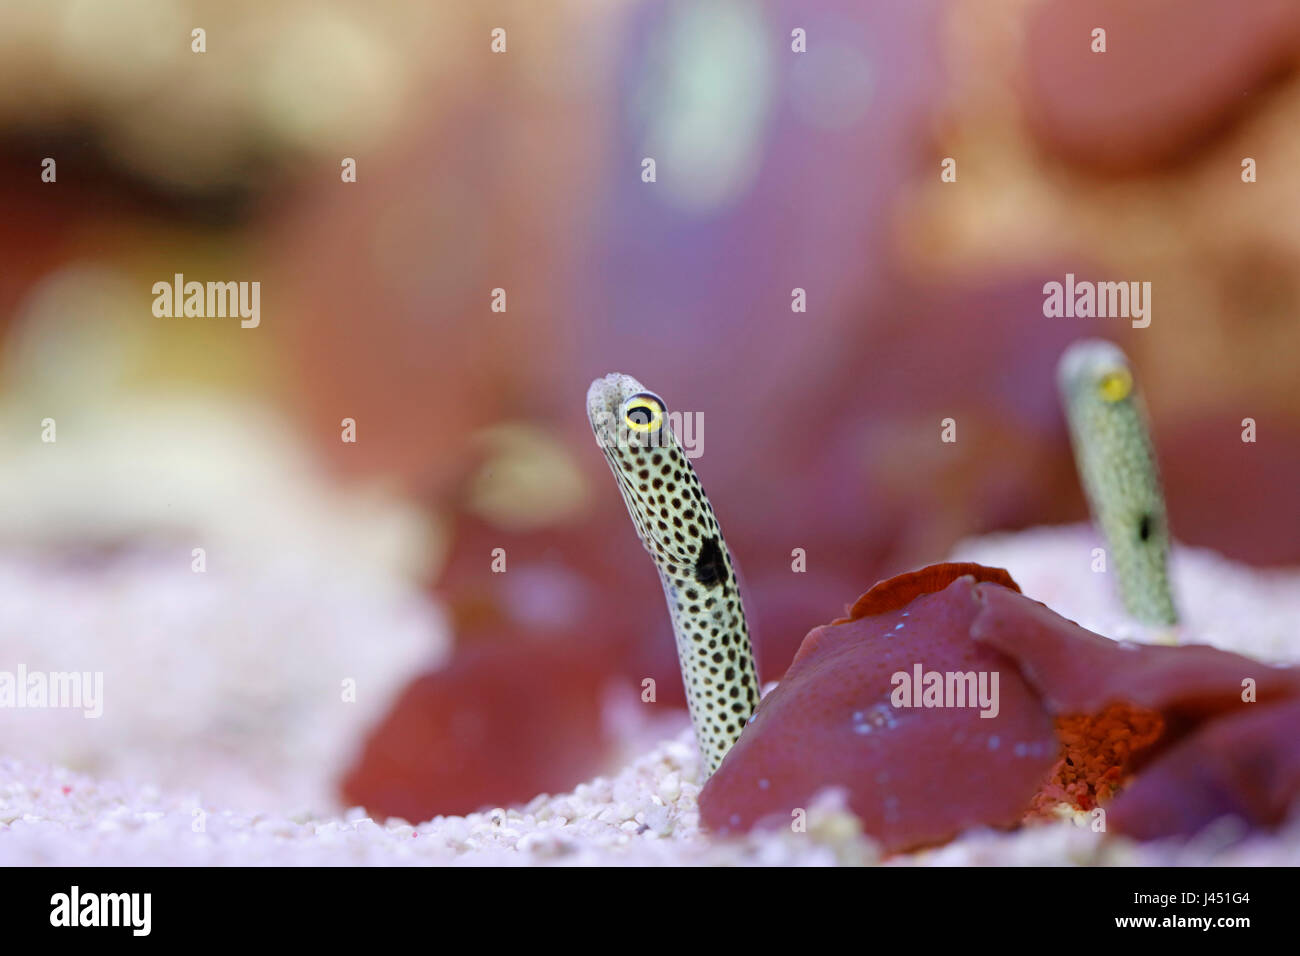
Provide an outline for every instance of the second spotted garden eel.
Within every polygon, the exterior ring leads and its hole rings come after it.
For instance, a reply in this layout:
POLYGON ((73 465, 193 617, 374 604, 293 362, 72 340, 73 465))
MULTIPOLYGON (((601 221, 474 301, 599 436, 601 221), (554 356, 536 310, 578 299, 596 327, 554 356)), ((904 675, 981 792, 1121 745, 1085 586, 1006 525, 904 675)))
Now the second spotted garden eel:
POLYGON ((1178 622, 1167 571, 1170 540, 1165 504, 1143 403, 1124 352, 1107 340, 1091 339, 1075 343, 1063 355, 1058 366, 1058 381, 1068 421, 1076 462, 1095 522, 1108 543, 1115 565, 1121 597, 1129 613, 1144 624, 1171 628, 1178 622))

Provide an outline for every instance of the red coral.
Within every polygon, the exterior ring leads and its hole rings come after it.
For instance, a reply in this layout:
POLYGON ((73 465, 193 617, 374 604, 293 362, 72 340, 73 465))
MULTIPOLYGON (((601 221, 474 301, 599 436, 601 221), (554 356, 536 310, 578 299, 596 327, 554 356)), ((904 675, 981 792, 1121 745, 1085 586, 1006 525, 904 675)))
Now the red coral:
POLYGON ((1108 706, 1098 714, 1086 714, 1057 718, 1056 729, 1061 742, 1061 755, 1048 781, 1035 797, 1031 812, 1048 816, 1062 802, 1088 811, 1106 801, 1116 792, 1134 758, 1158 740, 1166 728, 1160 713, 1117 703, 1108 706))

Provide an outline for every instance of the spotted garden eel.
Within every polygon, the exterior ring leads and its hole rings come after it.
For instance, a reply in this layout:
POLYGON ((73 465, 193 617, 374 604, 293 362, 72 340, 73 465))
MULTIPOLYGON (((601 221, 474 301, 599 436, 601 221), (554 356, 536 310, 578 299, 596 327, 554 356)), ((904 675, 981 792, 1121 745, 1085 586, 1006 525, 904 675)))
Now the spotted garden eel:
POLYGON ((593 382, 586 397, 591 426, 615 477, 639 537, 656 565, 671 617, 688 706, 698 745, 711 775, 746 725, 759 700, 757 675, 743 607, 729 553, 710 502, 672 430, 665 402, 628 375, 613 373, 593 382))
POLYGON ((1167 571, 1170 538, 1165 506, 1145 410, 1125 354, 1113 344, 1099 339, 1076 342, 1064 353, 1058 366, 1058 381, 1070 429, 1075 459, 1093 516, 1107 542, 1118 579, 1120 593, 1128 612, 1143 623, 1171 627, 1178 622, 1167 571))

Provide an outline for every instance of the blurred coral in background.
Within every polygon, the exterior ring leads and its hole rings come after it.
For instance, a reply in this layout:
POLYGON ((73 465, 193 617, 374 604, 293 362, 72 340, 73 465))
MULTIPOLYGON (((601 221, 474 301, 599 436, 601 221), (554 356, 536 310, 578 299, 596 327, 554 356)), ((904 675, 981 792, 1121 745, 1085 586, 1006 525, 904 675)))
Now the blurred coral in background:
POLYGON ((1293 4, 990 2, 691 2, 388 4, 48 0, 0 7, 0 327, 4 328, 0 538, 0 655, 84 671, 101 653, 108 694, 103 727, 68 729, 81 715, 35 714, 1 725, 0 747, 40 759, 288 805, 344 800, 412 820, 526 800, 606 770, 659 720, 681 727, 682 691, 664 602, 583 418, 582 395, 595 375, 625 370, 704 422, 700 470, 738 560, 764 682, 780 678, 806 631, 835 617, 875 579, 942 558, 962 537, 1085 518, 1052 376, 1058 354, 1081 334, 1116 338, 1142 371, 1177 539, 1260 565, 1300 563, 1300 422, 1297 191, 1300 22, 1293 4), (1042 285, 1066 274, 1153 283, 1153 324, 1044 317, 1042 285), (262 322, 154 317, 152 285, 185 278, 261 282, 262 322), (1130 39, 1109 53, 1124 69, 1099 86, 1080 36, 1100 14, 1130 39), (1210 46, 1170 44, 1158 25, 1173 7, 1210 46), (792 27, 805 28, 818 57, 790 55, 792 27), (491 53, 490 30, 505 25, 509 55, 491 53), (957 444, 934 441, 944 418, 958 422, 957 444), (1244 417, 1259 422, 1258 444, 1239 441, 1244 417), (191 573, 192 549, 206 549, 206 578, 191 573), (640 703, 645 677, 659 686, 656 707, 640 703), (939 180, 943 158, 957 157, 957 182, 939 180), (1259 182, 1240 181, 1244 156, 1258 162, 1259 182), (190 52, 192 28, 206 29, 207 53, 190 52), (58 421, 58 443, 40 442, 44 418, 58 421), (57 182, 41 182, 43 158, 57 159, 57 182), (790 574, 793 550, 807 553, 807 573, 790 574), (642 182, 642 158, 656 158, 657 181, 642 182), (791 311, 794 288, 806 290, 807 312, 791 311))

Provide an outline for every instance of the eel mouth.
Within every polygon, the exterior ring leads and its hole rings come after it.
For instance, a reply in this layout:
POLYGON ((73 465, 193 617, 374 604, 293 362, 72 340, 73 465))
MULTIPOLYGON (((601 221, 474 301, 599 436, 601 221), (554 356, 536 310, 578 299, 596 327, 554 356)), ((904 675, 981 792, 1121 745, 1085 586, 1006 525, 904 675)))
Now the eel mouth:
POLYGON ((593 381, 587 392, 586 402, 589 420, 598 438, 608 440, 616 437, 620 410, 623 403, 629 397, 645 390, 641 383, 631 376, 621 373, 610 373, 593 381))
POLYGON ((1120 348, 1108 340, 1094 338, 1077 341, 1067 348, 1058 361, 1057 372, 1058 387, 1067 394, 1080 385, 1098 380, 1104 372, 1129 369, 1128 359, 1120 348))

